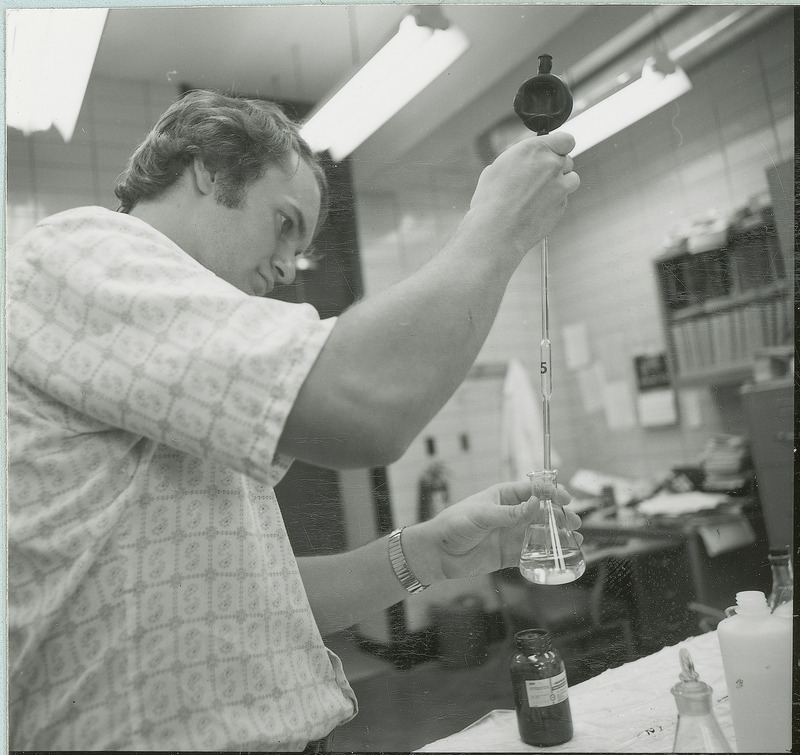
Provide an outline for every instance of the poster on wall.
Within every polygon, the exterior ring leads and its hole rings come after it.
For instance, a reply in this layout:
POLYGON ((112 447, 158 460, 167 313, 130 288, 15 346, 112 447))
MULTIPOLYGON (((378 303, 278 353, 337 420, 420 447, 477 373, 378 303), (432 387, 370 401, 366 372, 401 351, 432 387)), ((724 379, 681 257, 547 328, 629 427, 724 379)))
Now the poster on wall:
POLYGON ((642 355, 634 357, 634 361, 637 387, 637 404, 640 426, 645 427, 656 427, 676 424, 678 419, 675 395, 671 382, 664 353, 650 355, 642 355))

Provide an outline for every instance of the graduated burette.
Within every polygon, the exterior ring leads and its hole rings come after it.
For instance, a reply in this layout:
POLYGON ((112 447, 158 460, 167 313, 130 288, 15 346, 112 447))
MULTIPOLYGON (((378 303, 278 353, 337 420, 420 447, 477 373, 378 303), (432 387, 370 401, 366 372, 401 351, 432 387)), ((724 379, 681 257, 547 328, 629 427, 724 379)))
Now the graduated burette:
MULTIPOLYGON (((540 363, 543 441, 543 469, 529 474, 532 492, 542 503, 544 518, 542 523, 528 526, 520 559, 520 572, 527 580, 541 584, 564 584, 578 579, 585 572, 585 561, 573 533, 566 525, 564 513, 556 501, 557 470, 552 469, 551 452, 550 402, 552 393, 552 375, 550 329, 549 244, 546 236, 541 243, 541 281, 542 337, 540 344, 540 363)), ((514 100, 514 108, 526 127, 540 135, 546 134, 562 125, 570 115, 572 108, 572 96, 566 84, 551 72, 552 56, 540 55, 538 74, 523 84, 514 100)))

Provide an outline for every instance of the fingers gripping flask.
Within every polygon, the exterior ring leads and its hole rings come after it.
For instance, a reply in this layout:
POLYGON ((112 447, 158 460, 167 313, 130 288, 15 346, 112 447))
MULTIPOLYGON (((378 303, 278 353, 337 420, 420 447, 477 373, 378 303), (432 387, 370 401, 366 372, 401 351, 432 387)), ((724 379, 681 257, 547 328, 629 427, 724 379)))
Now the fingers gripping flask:
POLYGON ((554 585, 568 583, 576 580, 585 572, 585 560, 573 532, 567 526, 563 510, 555 501, 557 485, 557 470, 542 470, 529 474, 533 495, 539 498, 542 516, 540 521, 527 527, 519 566, 522 576, 533 583, 554 585))

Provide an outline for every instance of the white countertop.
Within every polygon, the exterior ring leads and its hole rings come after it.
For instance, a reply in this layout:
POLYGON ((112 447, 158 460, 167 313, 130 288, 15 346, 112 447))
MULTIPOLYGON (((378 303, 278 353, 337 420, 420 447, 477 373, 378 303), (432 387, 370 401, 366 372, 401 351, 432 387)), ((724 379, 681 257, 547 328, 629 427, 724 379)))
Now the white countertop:
POLYGON ((570 701, 574 730, 573 738, 565 744, 546 748, 527 745, 519 738, 515 710, 494 710, 462 731, 422 747, 417 752, 580 752, 672 752, 678 710, 670 690, 679 680, 680 666, 679 651, 683 646, 689 650, 700 679, 711 686, 715 714, 725 736, 734 751, 736 746, 718 640, 715 631, 685 641, 614 669, 610 669, 570 689, 570 701))

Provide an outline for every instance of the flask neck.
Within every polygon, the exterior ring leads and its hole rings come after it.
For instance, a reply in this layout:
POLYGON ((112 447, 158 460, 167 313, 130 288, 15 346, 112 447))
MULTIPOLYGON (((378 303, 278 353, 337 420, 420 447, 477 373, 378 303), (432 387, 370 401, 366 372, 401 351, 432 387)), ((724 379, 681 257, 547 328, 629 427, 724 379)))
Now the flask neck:
POLYGON ((702 682, 696 682, 692 683, 680 683, 675 685, 671 690, 675 698, 677 708, 680 715, 691 716, 704 716, 712 714, 711 694, 712 690, 708 685, 702 682))
POLYGON ((542 500, 555 500, 557 485, 557 480, 558 470, 554 469, 548 469, 546 470, 538 470, 527 475, 530 482, 532 495, 542 500))
POLYGON ((696 716, 707 715, 711 713, 711 699, 712 687, 700 680, 689 652, 686 648, 682 648, 679 652, 681 668, 680 681, 671 688, 671 692, 675 698, 679 713, 683 715, 696 716))

